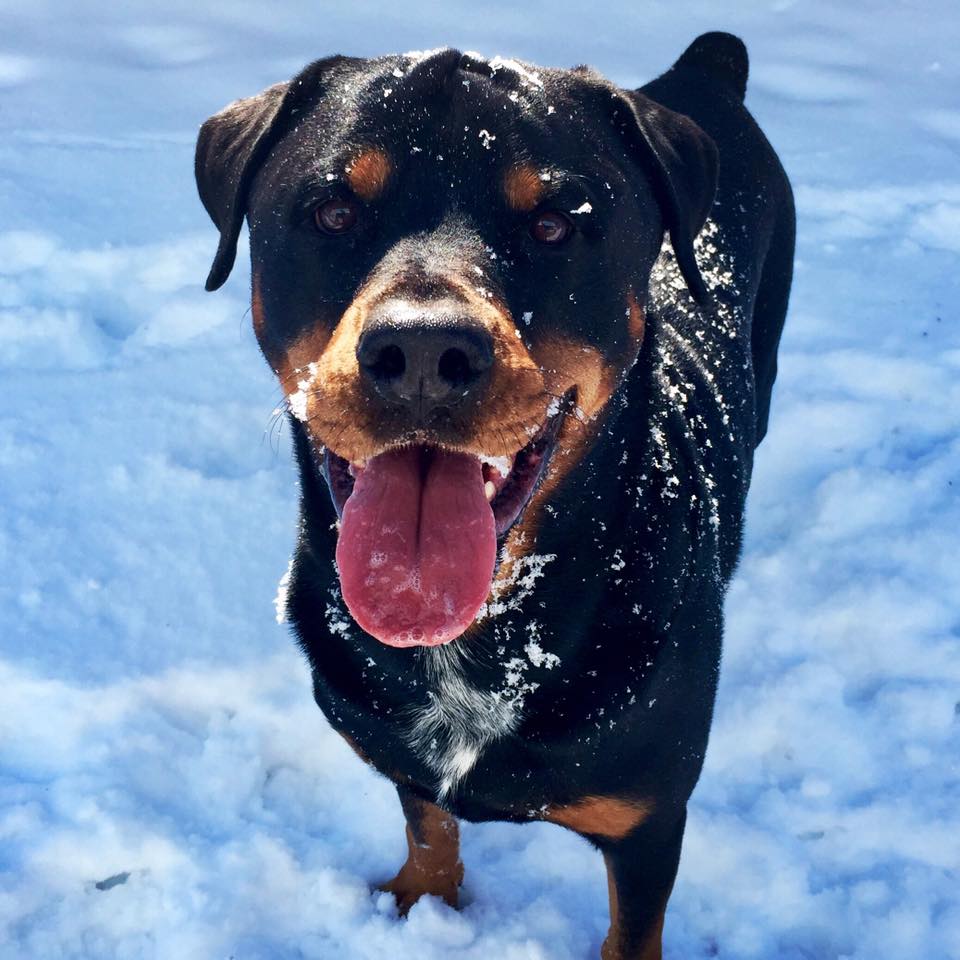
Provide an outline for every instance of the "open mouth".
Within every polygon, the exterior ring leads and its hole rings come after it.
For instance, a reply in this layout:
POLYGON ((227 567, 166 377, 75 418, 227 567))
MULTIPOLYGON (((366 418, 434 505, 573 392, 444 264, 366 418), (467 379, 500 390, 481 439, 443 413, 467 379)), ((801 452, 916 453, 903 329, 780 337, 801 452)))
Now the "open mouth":
POLYGON ((341 524, 336 554, 343 597, 354 619, 368 633, 391 646, 439 645, 458 637, 474 621, 489 593, 496 562, 497 544, 518 520, 545 471, 556 442, 566 402, 552 403, 547 419, 528 444, 511 457, 484 458, 428 444, 412 444, 389 449, 361 464, 352 464, 326 449, 322 466, 341 524))

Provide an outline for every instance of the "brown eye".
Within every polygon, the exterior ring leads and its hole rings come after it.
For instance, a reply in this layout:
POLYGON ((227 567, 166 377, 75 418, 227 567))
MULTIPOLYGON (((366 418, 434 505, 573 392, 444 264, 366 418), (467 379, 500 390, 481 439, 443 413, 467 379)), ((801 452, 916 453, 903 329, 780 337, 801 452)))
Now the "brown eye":
POLYGON ((359 212, 357 204, 350 200, 341 198, 336 198, 328 201, 316 208, 314 212, 314 218, 316 225, 322 232, 333 235, 343 234, 348 231, 356 224, 359 212))
POLYGON ((531 223, 530 232, 533 238, 543 244, 555 245, 564 242, 573 230, 573 223, 563 214, 556 211, 549 211, 536 215, 531 223))

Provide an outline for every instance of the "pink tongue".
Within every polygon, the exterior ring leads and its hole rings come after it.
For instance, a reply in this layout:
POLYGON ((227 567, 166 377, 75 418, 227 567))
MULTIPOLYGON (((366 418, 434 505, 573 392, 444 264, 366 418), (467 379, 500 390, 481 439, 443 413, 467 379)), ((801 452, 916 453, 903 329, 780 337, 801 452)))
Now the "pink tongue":
POLYGON ((496 536, 493 512, 485 496, 481 464, 474 456, 408 446, 373 457, 356 479, 354 489, 344 506, 336 555, 344 600, 357 623, 371 635, 391 646, 438 645, 456 638, 472 623, 489 593, 496 555, 496 536))

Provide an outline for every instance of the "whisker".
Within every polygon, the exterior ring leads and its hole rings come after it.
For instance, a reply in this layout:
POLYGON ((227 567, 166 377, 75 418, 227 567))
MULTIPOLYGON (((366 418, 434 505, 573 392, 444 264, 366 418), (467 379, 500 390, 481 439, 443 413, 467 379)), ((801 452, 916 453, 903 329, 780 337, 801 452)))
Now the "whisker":
POLYGON ((238 328, 241 333, 251 328, 246 323, 247 318, 250 314, 253 307, 249 304, 242 314, 238 321, 238 328))
POLYGON ((265 427, 261 443, 265 440, 269 443, 272 450, 278 455, 283 426, 286 420, 286 415, 289 410, 289 403, 285 396, 280 404, 274 406, 271 412, 267 426, 265 427), (274 447, 274 437, 276 437, 276 447, 274 447))

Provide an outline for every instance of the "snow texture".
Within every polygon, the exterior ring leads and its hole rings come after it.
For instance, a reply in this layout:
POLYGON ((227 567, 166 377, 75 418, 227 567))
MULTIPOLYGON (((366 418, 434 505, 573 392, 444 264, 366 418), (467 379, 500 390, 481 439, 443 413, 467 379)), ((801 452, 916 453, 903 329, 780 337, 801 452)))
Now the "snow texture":
MULTIPOLYGON (((271 602, 296 534, 296 494, 289 440, 270 413, 282 399, 250 333, 245 262, 216 297, 201 292, 216 240, 192 186, 192 147, 199 122, 233 99, 253 93, 333 49, 364 55, 449 44, 504 55, 497 65, 535 86, 540 78, 517 63, 592 64, 623 85, 637 85, 668 65, 698 31, 724 28, 745 36, 753 59, 748 102, 793 176, 800 214, 797 275, 768 436, 757 457, 744 558, 729 595, 725 655, 712 742, 691 807, 683 860, 666 922, 666 958, 955 958, 960 957, 960 551, 960 338, 956 303, 960 302, 960 22, 954 4, 769 2, 594 5, 585 31, 582 3, 552 0, 549 14, 508 3, 303 5, 148 3, 6 4, 0 44, 0 366, 5 397, 0 442, 0 959, 227 958, 595 959, 606 927, 606 888, 600 856, 559 826, 467 825, 462 833, 467 876, 462 913, 427 898, 400 921, 390 896, 370 892, 404 857, 403 821, 393 791, 328 730, 311 700, 308 674, 271 602)), ((546 643, 533 634, 516 685, 553 665, 546 643)))

